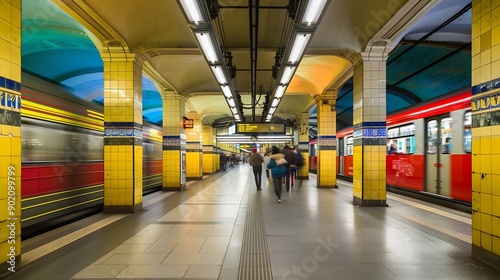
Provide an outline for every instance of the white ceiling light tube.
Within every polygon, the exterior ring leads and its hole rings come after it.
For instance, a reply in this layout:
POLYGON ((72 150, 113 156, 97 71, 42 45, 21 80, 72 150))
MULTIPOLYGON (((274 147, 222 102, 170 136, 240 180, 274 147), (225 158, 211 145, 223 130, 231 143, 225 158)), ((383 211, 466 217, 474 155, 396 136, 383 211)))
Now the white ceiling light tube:
POLYGON ((213 72, 219 84, 226 84, 228 83, 226 77, 226 76, 224 73, 222 66, 211 66, 213 72))
POLYGON ((230 86, 221 86, 221 88, 225 97, 227 98, 231 98, 232 97, 232 93, 230 88, 228 87, 230 86))
POLYGON ((307 25, 316 24, 324 8, 327 1, 328 0, 309 0, 306 7, 304 15, 302 19, 302 23, 307 23, 307 25))
POLYGON ((273 101, 271 105, 271 107, 277 107, 277 106, 279 103, 279 99, 275 98, 274 100, 273 98, 273 101))
POLYGON ((286 66, 283 72, 283 74, 280 80, 280 84, 282 84, 284 85, 289 83, 295 71, 296 67, 294 67, 286 66))
POLYGON ((187 16, 190 23, 194 23, 197 24, 201 22, 206 22, 202 15, 200 7, 197 0, 180 0, 183 9, 187 16))
POLYGON ((278 86, 276 90, 275 95, 274 97, 280 99, 278 98, 282 98, 283 94, 284 95, 286 87, 281 85, 279 86, 278 86))
POLYGON ((236 107, 232 107, 230 108, 233 113, 233 114, 237 114, 238 112, 237 108, 236 107))
POLYGON ((269 114, 272 114, 270 115, 274 114, 274 113, 276 109, 276 107, 271 107, 269 110, 269 114))
POLYGON ((206 32, 195 32, 195 35, 198 41, 207 60, 211 63, 218 63, 219 61, 216 50, 215 50, 213 41, 210 35, 210 33, 205 31, 206 32))
POLYGON ((236 107, 236 105, 234 99, 228 99, 228 104, 229 102, 230 107, 236 107))
POLYGON ((295 39, 294 43, 291 50, 288 60, 287 59, 288 63, 294 64, 300 60, 302 56, 306 46, 312 34, 310 33, 297 33, 295 39))

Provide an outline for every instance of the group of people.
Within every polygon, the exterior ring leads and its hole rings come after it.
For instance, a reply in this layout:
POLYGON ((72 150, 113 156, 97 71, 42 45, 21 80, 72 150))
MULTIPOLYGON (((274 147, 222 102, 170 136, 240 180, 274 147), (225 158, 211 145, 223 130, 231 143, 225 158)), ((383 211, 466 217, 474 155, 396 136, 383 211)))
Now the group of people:
POLYGON ((257 189, 257 191, 262 191, 261 183, 263 164, 265 165, 267 178, 272 180, 277 198, 278 203, 281 203, 281 195, 284 183, 286 191, 289 192, 291 186, 293 187, 294 180, 296 182, 296 187, 300 189, 301 180, 296 180, 295 179, 295 175, 302 166, 303 164, 303 158, 298 148, 294 152, 287 144, 281 149, 275 146, 272 147, 270 155, 268 152, 264 157, 254 148, 252 154, 249 158, 249 164, 252 166, 257 189), (285 180, 283 183, 283 177, 285 180))

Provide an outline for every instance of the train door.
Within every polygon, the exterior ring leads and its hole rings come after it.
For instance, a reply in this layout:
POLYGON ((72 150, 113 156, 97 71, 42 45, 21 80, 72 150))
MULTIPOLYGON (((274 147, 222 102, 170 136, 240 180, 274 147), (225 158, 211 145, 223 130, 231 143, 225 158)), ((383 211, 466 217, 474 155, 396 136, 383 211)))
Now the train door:
POLYGON ((452 137, 452 118, 447 115, 429 119, 427 121, 427 132, 426 167, 426 191, 437 194, 444 195, 450 195, 448 194, 450 187, 450 155, 452 147, 451 141, 452 137))
POLYGON ((338 165, 338 174, 344 175, 344 138, 341 138, 337 140, 339 140, 338 150, 338 156, 339 160, 338 165))

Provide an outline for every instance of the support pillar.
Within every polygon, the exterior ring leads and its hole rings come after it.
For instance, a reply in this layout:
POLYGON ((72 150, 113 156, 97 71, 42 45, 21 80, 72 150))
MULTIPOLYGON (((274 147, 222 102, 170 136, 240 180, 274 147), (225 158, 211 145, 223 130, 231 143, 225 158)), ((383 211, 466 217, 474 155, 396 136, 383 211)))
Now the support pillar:
POLYGON ((203 162, 202 131, 201 116, 196 112, 192 111, 187 114, 188 119, 193 120, 194 123, 191 129, 186 127, 186 158, 187 162, 186 179, 189 180, 201 180, 203 175, 203 162))
POLYGON ((322 99, 317 101, 317 111, 318 143, 317 156, 318 160, 317 175, 317 188, 337 188, 336 181, 336 115, 333 102, 335 93, 331 92, 326 92, 322 99))
POLYGON ((183 126, 183 120, 185 109, 185 101, 175 92, 171 91, 164 92, 163 105, 163 175, 163 185, 162 189, 165 191, 179 191, 186 187, 186 139, 185 130, 183 126))
POLYGON ((214 148, 213 141, 214 135, 212 126, 203 123, 202 127, 202 131, 203 153, 203 174, 210 174, 214 173, 217 169, 216 168, 216 155, 220 159, 220 155, 216 153, 214 148))
POLYGON ((500 169, 494 164, 500 161, 500 122, 498 122, 500 92, 496 86, 500 81, 500 28, 500 1, 482 0, 473 1, 472 14, 472 141, 472 257, 494 266, 500 269, 500 169))
POLYGON ((6 272, 13 273, 18 269, 21 253, 21 136, 21 116, 20 112, 21 106, 21 28, 21 1, 1 1, 0 6, 0 46, 0 51, 0 177, 1 186, 0 193, 0 276, 6 272))
POLYGON ((386 57, 383 52, 378 55, 369 54, 364 57, 354 66, 353 113, 353 123, 354 127, 353 132, 353 156, 354 160, 353 165, 353 204, 361 206, 386 206, 386 57))
POLYGON ((309 112, 303 112, 299 119, 299 123, 298 148, 304 159, 304 162, 302 167, 299 171, 297 175, 297 179, 305 180, 303 179, 309 179, 309 160, 308 162, 309 154, 309 137, 308 133, 309 117, 309 112))
POLYGON ((135 61, 135 54, 124 52, 122 48, 109 48, 101 54, 104 62, 104 193, 104 213, 131 213, 142 209, 143 151, 142 143, 143 137, 142 128, 142 65, 135 61))

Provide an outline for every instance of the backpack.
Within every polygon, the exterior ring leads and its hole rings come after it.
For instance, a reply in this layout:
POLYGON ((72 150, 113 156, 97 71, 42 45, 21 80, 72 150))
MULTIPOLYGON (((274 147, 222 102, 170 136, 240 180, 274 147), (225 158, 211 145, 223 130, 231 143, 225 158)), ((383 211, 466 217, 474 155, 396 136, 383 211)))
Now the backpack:
POLYGON ((302 155, 296 152, 294 154, 295 158, 294 159, 295 163, 294 163, 298 168, 302 167, 304 163, 304 159, 302 155))

